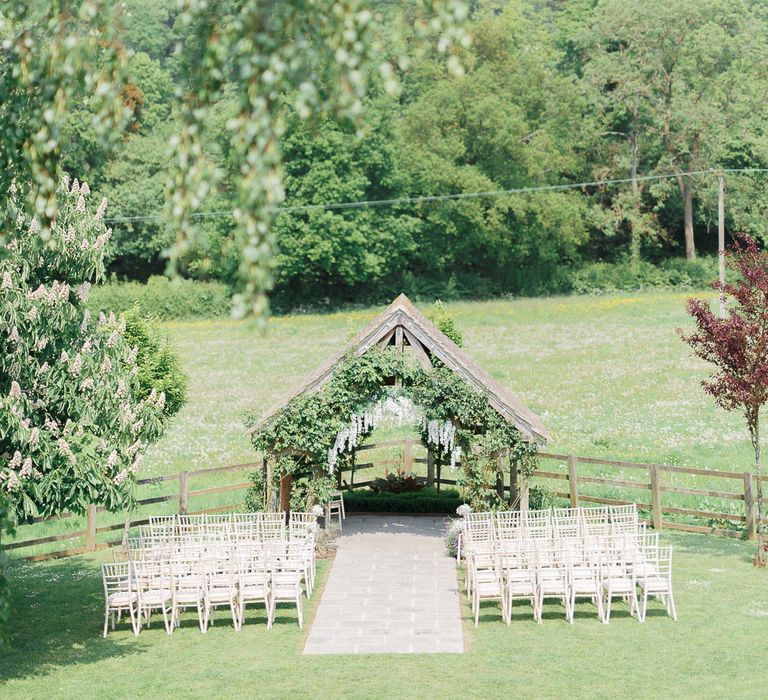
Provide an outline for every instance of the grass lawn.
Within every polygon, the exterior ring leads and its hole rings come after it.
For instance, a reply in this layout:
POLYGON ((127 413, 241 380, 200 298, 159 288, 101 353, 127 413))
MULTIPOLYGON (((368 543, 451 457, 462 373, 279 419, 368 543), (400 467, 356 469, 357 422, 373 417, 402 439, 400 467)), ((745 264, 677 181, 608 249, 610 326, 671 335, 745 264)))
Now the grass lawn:
MULTIPOLYGON (((480 628, 474 630, 465 600, 463 606, 466 652, 462 655, 301 656, 302 643, 309 626, 300 632, 290 608, 280 609, 274 631, 266 631, 264 611, 255 607, 241 633, 234 632, 226 611, 217 612, 217 624, 203 636, 189 613, 181 628, 168 638, 159 621, 135 639, 125 626, 102 640, 102 593, 98 567, 105 555, 80 557, 41 564, 14 563, 9 576, 16 592, 12 652, 0 657, 0 696, 5 700, 43 698, 159 698, 274 697, 361 698, 494 697, 685 698, 761 697, 768 689, 764 668, 765 645, 768 640, 768 596, 765 572, 751 568, 751 544, 699 535, 671 535, 664 538, 675 545, 674 582, 679 619, 674 623, 655 602, 644 625, 629 617, 624 605, 616 605, 609 625, 600 625, 590 603, 579 604, 575 625, 566 624, 559 603, 547 603, 541 627, 532 621, 529 606, 518 602, 511 628, 502 623, 497 605, 483 604, 480 628)), ((327 562, 320 562, 320 585, 307 609, 310 624, 328 569, 327 562)))

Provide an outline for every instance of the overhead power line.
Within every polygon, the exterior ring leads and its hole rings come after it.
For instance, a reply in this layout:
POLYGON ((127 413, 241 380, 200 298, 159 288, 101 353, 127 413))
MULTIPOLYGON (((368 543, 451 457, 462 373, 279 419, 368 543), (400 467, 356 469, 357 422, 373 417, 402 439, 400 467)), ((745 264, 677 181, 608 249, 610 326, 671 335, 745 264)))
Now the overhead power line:
MULTIPOLYGON (((387 199, 299 205, 284 205, 276 208, 281 212, 304 212, 318 210, 337 210, 354 209, 411 204, 420 204, 497 197, 508 195, 571 190, 602 186, 612 186, 632 183, 634 178, 614 178, 581 182, 481 191, 433 195, 422 195, 387 199)), ((641 182, 668 180, 683 176, 768 173, 768 168, 728 168, 726 169, 713 169, 637 176, 634 181, 641 182)), ((160 221, 164 217, 160 214, 108 218, 104 220, 111 224, 135 222, 160 221)), ((190 215, 196 219, 200 219, 233 216, 232 210, 219 210, 217 211, 197 212, 190 215)))

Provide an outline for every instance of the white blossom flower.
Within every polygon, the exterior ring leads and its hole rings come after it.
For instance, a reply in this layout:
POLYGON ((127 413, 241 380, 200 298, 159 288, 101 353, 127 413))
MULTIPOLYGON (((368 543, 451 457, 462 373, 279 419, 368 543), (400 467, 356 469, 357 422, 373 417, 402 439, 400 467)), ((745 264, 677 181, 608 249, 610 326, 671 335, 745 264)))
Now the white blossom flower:
POLYGON ((30 446, 36 446, 39 444, 40 436, 39 427, 33 427, 30 433, 29 439, 28 441, 30 446))
POLYGON ((101 365, 101 371, 102 373, 106 373, 110 372, 112 368, 112 364, 108 356, 106 356, 103 361, 101 365))
POLYGON ((83 320, 80 327, 81 333, 85 333, 88 329, 91 317, 90 309, 85 309, 83 315, 83 320))
POLYGON ((65 244, 70 244, 74 242, 76 238, 76 233, 73 227, 69 225, 66 231, 62 236, 62 238, 65 244))
POLYGON ((66 350, 62 350, 59 360, 59 361, 63 363, 67 363, 69 360, 69 356, 66 350))
POLYGON ((124 380, 120 379, 117 386, 116 395, 119 398, 124 398, 127 394, 127 386, 124 380))
POLYGON ((87 239, 83 239, 80 246, 81 250, 88 250, 90 246, 90 245, 87 239))
POLYGON ((12 277, 8 271, 3 271, 2 289, 11 289, 13 286, 12 277))
POLYGON ((106 317, 102 310, 99 313, 99 324, 102 325, 106 323, 106 317))
POLYGON ((81 390, 85 392, 91 390, 94 386, 94 382, 92 378, 90 377, 86 377, 83 381, 81 385, 81 390))
POLYGON ((18 327, 14 326, 8 338, 9 342, 14 343, 18 343, 20 338, 19 336, 18 327))
POLYGON ((157 405, 160 409, 164 409, 166 402, 166 397, 165 392, 161 392, 159 393, 157 401, 157 405))
POLYGON ((114 468, 118 462, 118 455, 116 450, 112 450, 107 459, 107 463, 110 468, 114 468))
POLYGON ((7 479, 6 485, 8 490, 11 491, 16 490, 20 485, 20 480, 15 472, 10 472, 7 479))
POLYGON ((324 510, 320 505, 316 505, 312 507, 311 513, 317 517, 322 517, 324 514, 324 510))
POLYGON ((94 216, 95 220, 100 220, 103 216, 106 211, 107 207, 107 199, 103 196, 100 203, 94 216))
POLYGON ((75 291, 76 295, 80 301, 84 304, 88 302, 89 292, 91 287, 91 283, 85 280, 75 291))
POLYGON ((82 370, 82 359, 80 353, 77 353, 72 364, 70 365, 69 370, 70 374, 74 376, 79 376, 82 370))
POLYGON ((17 399, 21 398, 22 394, 20 386, 17 381, 13 380, 11 383, 9 394, 9 398, 17 399))
POLYGON ((79 194, 80 192, 80 186, 79 182, 77 178, 74 178, 70 191, 71 194, 79 194))
POLYGON ((101 437, 97 446, 97 451, 102 452, 106 451, 106 444, 105 440, 101 437))
POLYGON ((130 467, 129 471, 134 474, 138 472, 142 468, 143 462, 143 455, 137 455, 134 461, 130 467))
POLYGON ((152 403, 156 402, 157 398, 157 392, 155 388, 152 388, 147 400, 152 403))
MULTIPOLYGON (((81 213, 85 212, 86 206, 85 201, 85 197, 81 194, 78 199, 76 206, 76 210, 81 213)), ((81 191, 82 192, 82 188, 81 191)))
POLYGON ((107 347, 112 348, 114 347, 119 338, 119 334, 118 334, 117 330, 113 330, 108 338, 107 343, 107 347))
POLYGON ((19 474, 22 478, 27 478, 32 475, 33 467, 31 458, 27 457, 22 464, 19 474))
POLYGON ((66 457, 71 463, 75 463, 76 459, 68 443, 65 438, 60 438, 57 442, 58 449, 61 455, 66 457))
POLYGON ((86 196, 90 194, 90 190, 89 186, 87 182, 83 181, 81 184, 80 191, 81 194, 86 196))
POLYGON ((467 517, 472 511, 471 506, 465 503, 459 506, 456 510, 457 515, 463 517, 467 517))
POLYGON ((141 441, 137 440, 127 449, 127 454, 132 457, 141 449, 142 445, 141 441))
POLYGON ((92 345, 90 339, 86 339, 82 346, 81 351, 84 355, 91 351, 92 347, 92 345))
POLYGON ((124 467, 114 478, 114 483, 118 485, 122 484, 128 476, 128 472, 124 467))
POLYGON ((13 456, 9 462, 8 461, 8 466, 13 469, 18 468, 22 461, 22 456, 19 450, 16 450, 13 456))
POLYGON ((47 346, 49 341, 47 337, 42 337, 38 339, 35 345, 35 350, 40 351, 44 350, 47 346))
POLYGON ((44 374, 48 371, 49 367, 47 361, 40 366, 39 370, 40 374, 44 374))
POLYGON ((137 359, 138 348, 137 346, 133 346, 128 356, 128 363, 131 364, 135 364, 135 363, 137 359))
POLYGON ((34 321, 37 319, 38 313, 38 307, 33 305, 30 309, 28 313, 28 318, 30 321, 34 321))
POLYGON ((29 228, 29 232, 32 234, 36 234, 41 231, 41 227, 36 217, 33 217, 30 223, 29 228))

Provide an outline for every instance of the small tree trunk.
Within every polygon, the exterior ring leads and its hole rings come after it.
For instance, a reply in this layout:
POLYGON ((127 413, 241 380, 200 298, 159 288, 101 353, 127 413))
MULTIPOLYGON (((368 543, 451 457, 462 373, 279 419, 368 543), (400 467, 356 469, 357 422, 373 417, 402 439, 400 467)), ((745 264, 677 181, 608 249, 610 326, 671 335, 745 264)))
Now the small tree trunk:
POLYGON ((696 256, 693 221, 693 186, 690 178, 686 177, 684 181, 683 189, 684 209, 684 222, 685 236, 686 260, 693 260, 696 256))
POLYGON ((763 522, 764 516, 764 511, 763 496, 761 474, 761 453, 759 423, 759 415, 755 417, 754 425, 750 427, 750 431, 755 455, 755 466, 757 509, 758 525, 757 529, 758 535, 758 550, 755 559, 755 565, 762 567, 766 565, 765 537, 765 530, 763 522))

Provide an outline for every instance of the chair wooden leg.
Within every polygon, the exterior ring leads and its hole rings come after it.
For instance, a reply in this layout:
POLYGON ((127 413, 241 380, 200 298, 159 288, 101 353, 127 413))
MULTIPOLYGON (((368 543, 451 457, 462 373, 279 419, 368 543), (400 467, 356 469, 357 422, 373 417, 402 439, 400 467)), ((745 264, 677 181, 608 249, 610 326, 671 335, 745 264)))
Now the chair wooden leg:
POLYGON ((105 606, 105 616, 103 632, 103 638, 106 638, 108 633, 109 621, 110 612, 108 606, 105 606))

